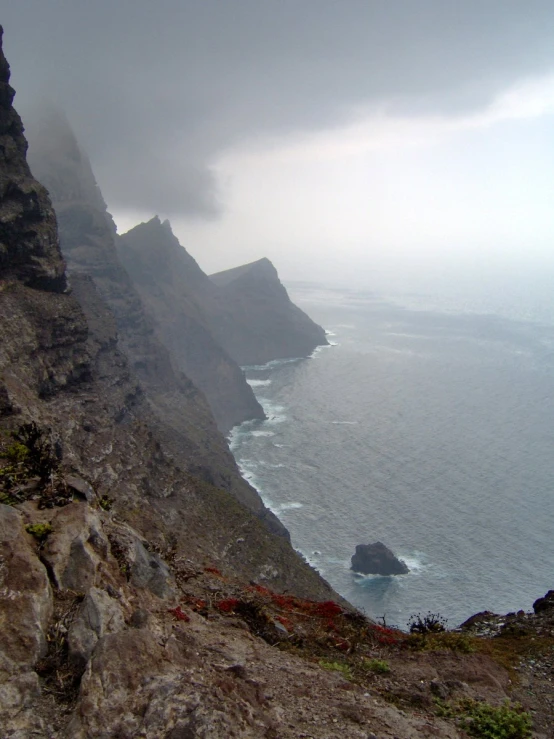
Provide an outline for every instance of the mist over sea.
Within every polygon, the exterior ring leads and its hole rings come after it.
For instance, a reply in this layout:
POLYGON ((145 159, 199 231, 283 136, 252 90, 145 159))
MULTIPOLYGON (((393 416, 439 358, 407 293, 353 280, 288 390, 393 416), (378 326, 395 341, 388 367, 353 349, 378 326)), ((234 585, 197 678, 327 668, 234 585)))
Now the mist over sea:
POLYGON ((296 284, 290 292, 293 299, 329 332, 330 347, 317 349, 311 358, 277 362, 247 369, 247 377, 268 416, 268 421, 246 423, 232 432, 231 447, 243 473, 290 530, 293 543, 340 593, 368 614, 404 628, 412 612, 440 612, 453 627, 475 612, 487 609, 502 613, 531 607, 534 600, 554 586, 554 304, 541 303, 537 310, 500 298, 496 304, 416 295, 390 296, 296 284), (399 577, 359 577, 350 571, 350 558, 357 544, 381 540, 409 564, 411 574, 399 577))

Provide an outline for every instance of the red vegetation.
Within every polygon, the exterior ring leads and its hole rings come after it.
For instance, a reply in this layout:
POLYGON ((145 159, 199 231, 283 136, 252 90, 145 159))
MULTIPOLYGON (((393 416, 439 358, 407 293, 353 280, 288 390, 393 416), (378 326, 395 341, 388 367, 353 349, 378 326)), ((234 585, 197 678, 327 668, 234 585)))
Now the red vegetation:
POLYGON ((173 609, 169 609, 169 611, 168 612, 172 614, 176 620, 181 621, 187 622, 191 621, 188 615, 182 611, 180 606, 177 606, 177 607, 173 609))
POLYGON ((216 608, 222 612, 228 613, 234 611, 239 604, 239 600, 235 598, 229 598, 220 601, 215 604, 216 608))
POLYGON ((219 577, 223 577, 221 572, 218 568, 214 567, 207 567, 203 570, 207 573, 215 575, 219 577))

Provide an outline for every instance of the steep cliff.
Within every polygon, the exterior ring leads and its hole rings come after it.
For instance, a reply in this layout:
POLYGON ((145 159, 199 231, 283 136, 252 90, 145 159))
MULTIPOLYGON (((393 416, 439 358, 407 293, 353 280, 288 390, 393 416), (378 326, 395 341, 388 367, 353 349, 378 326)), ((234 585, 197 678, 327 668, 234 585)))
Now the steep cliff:
POLYGON ((209 316, 204 309, 204 305, 217 305, 217 290, 197 264, 176 239, 168 222, 162 223, 156 216, 151 221, 141 224, 122 236, 117 242, 120 259, 131 278, 165 346, 169 349, 176 364, 205 394, 222 431, 227 432, 232 426, 245 420, 264 417, 263 410, 255 398, 239 366, 213 337, 210 328, 209 316))
MULTIPOLYGON (((168 337, 163 321, 159 328, 144 309, 140 296, 118 258, 116 251, 116 229, 97 185, 88 159, 82 152, 66 120, 58 112, 44 111, 31 127, 30 163, 37 178, 47 187, 57 215, 61 247, 68 264, 69 272, 79 271, 89 274, 116 317, 120 345, 143 386, 148 390, 148 399, 159 416, 174 432, 188 440, 184 449, 189 460, 194 458, 196 471, 217 484, 228 485, 231 478, 239 498, 246 490, 224 441, 214 428, 213 419, 202 394, 206 396, 221 431, 226 432, 234 425, 248 418, 263 417, 263 412, 237 365, 217 346, 211 335, 191 316, 184 340, 165 345, 159 339, 168 337), (196 386, 180 375, 183 370, 196 386), (174 350, 172 362, 167 346, 174 350)), ((180 323, 177 316, 164 316, 172 327, 180 323)))
POLYGON ((0 59, 0 195, 1 199, 0 222, 0 274, 5 278, 16 278, 26 285, 61 293, 66 287, 64 264, 58 249, 55 222, 51 206, 44 189, 32 178, 25 157, 27 146, 20 117, 12 106, 14 91, 8 83, 10 74, 8 64, 3 55, 0 59))
POLYGON ((169 224, 155 218, 147 223, 140 224, 122 236, 118 244, 120 258, 140 293, 166 344, 178 358, 179 366, 210 396, 210 390, 203 387, 207 380, 203 375, 206 358, 204 332, 208 332, 225 357, 230 357, 239 365, 262 364, 275 359, 310 355, 316 346, 327 344, 324 331, 291 301, 271 262, 265 259, 208 277, 172 234, 169 224))
POLYGON ((214 333, 232 357, 241 365, 261 364, 279 358, 308 356, 317 346, 328 344, 324 330, 316 324, 299 308, 291 301, 285 288, 280 281, 276 269, 268 259, 264 258, 255 262, 209 276, 211 281, 220 288, 220 299, 227 311, 215 316, 212 324, 214 333), (227 320, 230 313, 232 321, 227 320))

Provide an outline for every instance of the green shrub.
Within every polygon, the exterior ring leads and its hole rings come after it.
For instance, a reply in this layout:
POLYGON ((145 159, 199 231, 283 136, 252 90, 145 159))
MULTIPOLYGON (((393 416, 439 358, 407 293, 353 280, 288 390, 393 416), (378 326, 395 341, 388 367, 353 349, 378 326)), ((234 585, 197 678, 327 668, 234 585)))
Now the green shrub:
POLYGON ((345 663, 335 662, 329 662, 324 660, 320 660, 319 665, 323 668, 327 670, 336 671, 341 673, 345 677, 350 680, 353 677, 351 669, 349 665, 345 663))
POLYGON ((391 669, 389 664, 386 660, 376 659, 370 659, 368 660, 364 660, 364 668, 376 673, 382 674, 390 672, 391 669))
POLYGON ((52 531, 52 527, 50 523, 44 523, 40 524, 32 524, 25 527, 27 532, 30 534, 40 542, 43 542, 52 531))
POLYGON ((532 721, 530 715, 524 711, 520 704, 512 704, 508 699, 500 706, 493 706, 488 703, 471 699, 465 699, 456 704, 448 704, 436 699, 437 715, 445 717, 458 718, 461 726, 471 736, 481 739, 526 739, 532 736, 532 721))

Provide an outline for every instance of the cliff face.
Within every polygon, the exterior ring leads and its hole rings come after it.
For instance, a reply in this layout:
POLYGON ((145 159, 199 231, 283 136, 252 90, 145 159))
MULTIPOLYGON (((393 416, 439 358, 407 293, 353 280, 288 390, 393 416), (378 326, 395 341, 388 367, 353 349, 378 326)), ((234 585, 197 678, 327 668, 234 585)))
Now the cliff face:
MULTIPOLYGON (((149 222, 141 224, 122 236, 118 244, 120 258, 136 286, 156 323, 165 343, 178 358, 179 366, 211 397, 209 384, 204 367, 217 362, 209 362, 205 347, 209 343, 202 337, 207 332, 222 354, 239 365, 263 364, 275 359, 310 355, 316 346, 327 344, 324 330, 292 303, 271 262, 265 259, 208 277, 172 234, 168 223, 163 224, 156 218, 149 222)), ((225 390, 224 383, 230 372, 227 367, 225 372, 212 372, 223 380, 218 399, 219 404, 225 390)))
POLYGON ((263 410, 255 398, 239 366, 213 337, 208 318, 202 306, 217 299, 217 291, 192 257, 181 246, 173 234, 169 222, 161 223, 157 217, 148 222, 139 225, 118 239, 118 251, 121 261, 134 283, 163 343, 169 349, 176 364, 205 394, 221 430, 226 433, 233 426, 245 420, 264 417, 263 410))
POLYGON ((276 269, 268 259, 264 259, 210 276, 211 281, 220 288, 220 299, 226 308, 226 312, 213 319, 213 330, 221 343, 240 365, 263 364, 274 359, 307 356, 318 346, 327 344, 324 330, 316 324, 300 309, 290 299, 285 288, 280 281, 276 269), (234 320, 229 321, 229 313, 234 320))
POLYGON ((56 292, 63 292, 65 285, 64 263, 57 248, 55 218, 45 191, 31 176, 25 157, 27 146, 20 117, 11 105, 15 93, 9 84, 10 72, 8 63, 2 55, 0 59, 0 196, 1 200, 0 221, 0 276, 4 278, 16 278, 24 284, 56 292))
MULTIPOLYGON (((120 345, 142 385, 147 391, 148 400, 159 418, 169 427, 166 436, 169 443, 175 434, 185 437, 186 467, 218 485, 231 486, 239 498, 245 502, 254 498, 239 475, 224 440, 214 427, 214 421, 204 395, 208 399, 221 431, 225 432, 247 418, 263 417, 263 413, 238 367, 215 343, 210 334, 190 318, 190 342, 176 343, 173 363, 167 348, 159 339, 165 336, 145 310, 139 294, 119 260, 116 250, 116 230, 95 180, 88 160, 81 151, 68 124, 59 114, 48 113, 32 126, 31 163, 34 173, 48 189, 57 214, 61 247, 68 264, 70 274, 77 271, 90 275, 116 317, 120 345), (189 351, 197 352, 199 360, 179 361, 181 354, 189 355, 189 351), (204 371, 188 372, 198 367, 198 361, 205 362, 204 371), (194 386, 187 378, 203 381, 194 386)), ((164 316, 172 326, 178 325, 177 318, 164 316)), ((174 447, 173 453, 179 455, 184 451, 174 447)))

